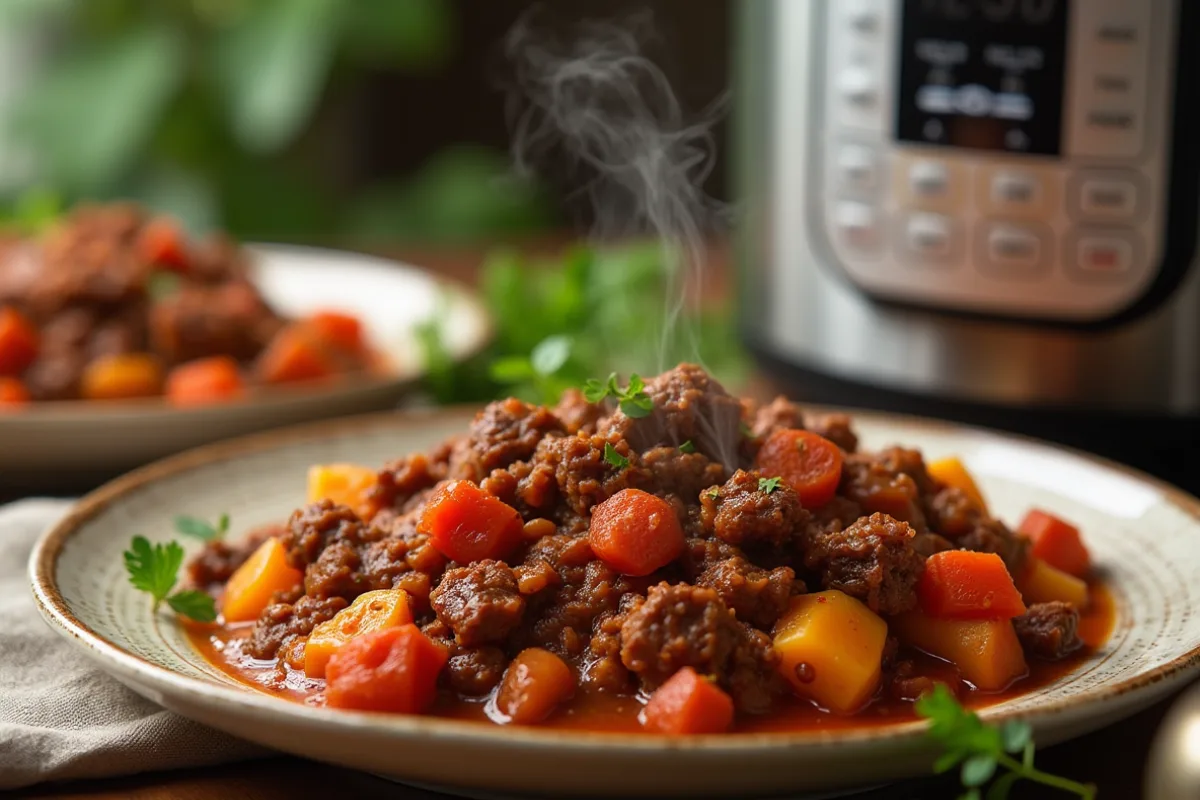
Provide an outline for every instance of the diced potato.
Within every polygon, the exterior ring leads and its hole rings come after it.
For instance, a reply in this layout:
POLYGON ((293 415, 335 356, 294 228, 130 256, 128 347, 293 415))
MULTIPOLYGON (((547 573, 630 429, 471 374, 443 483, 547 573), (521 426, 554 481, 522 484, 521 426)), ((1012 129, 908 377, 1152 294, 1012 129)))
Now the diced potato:
POLYGON ((946 485, 960 489, 970 499, 977 504, 980 509, 986 512, 987 506, 982 494, 973 478, 961 461, 955 457, 947 457, 927 464, 926 468, 929 475, 935 480, 946 485))
POLYGON ((304 649, 304 669, 308 677, 320 678, 325 676, 326 667, 330 659, 337 650, 353 638, 372 632, 400 626, 412 622, 408 594, 402 589, 368 591, 361 595, 348 607, 341 610, 331 619, 316 626, 310 635, 304 649))
POLYGON ((887 635, 887 624, 858 600, 835 589, 796 597, 776 626, 773 642, 781 657, 780 670, 798 694, 813 700, 823 707, 839 713, 851 713, 862 707, 873 695, 880 680, 882 655, 887 635))
POLYGON ((276 592, 288 590, 298 585, 303 578, 302 573, 287 564, 284 548, 277 538, 272 537, 265 540, 259 547, 233 574, 227 583, 222 600, 222 612, 226 622, 250 621, 257 618, 276 592))
POLYGON ((1030 558, 1019 584, 1024 599, 1028 604, 1058 601, 1070 603, 1080 610, 1086 609, 1089 602, 1088 588, 1085 581, 1056 568, 1039 558, 1030 558))
POLYGON ((983 691, 1000 691, 1027 672, 1027 666, 1011 620, 1007 619, 979 620, 961 620, 935 619, 918 610, 891 618, 891 629, 903 642, 951 662, 957 667, 962 677, 983 691))
POLYGON ((377 471, 371 468, 347 463, 319 465, 311 466, 308 475, 308 502, 315 502, 322 499, 328 499, 335 503, 349 507, 362 519, 369 520, 378 509, 370 496, 370 490, 377 484, 377 471))

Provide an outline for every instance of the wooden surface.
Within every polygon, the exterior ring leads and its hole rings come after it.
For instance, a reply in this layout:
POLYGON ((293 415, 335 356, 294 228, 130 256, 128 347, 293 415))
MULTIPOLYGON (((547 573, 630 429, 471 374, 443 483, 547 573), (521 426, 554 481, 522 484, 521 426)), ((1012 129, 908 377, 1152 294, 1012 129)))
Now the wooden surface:
MULTIPOLYGON (((446 795, 394 783, 348 770, 289 757, 277 758, 191 770, 45 786, 0 796, 121 800, 297 800, 304 798, 399 798, 403 800, 435 800, 446 795)), ((1154 733, 1173 697, 1125 721, 1095 733, 1038 753, 1038 766, 1047 771, 1095 783, 1103 799, 1130 800, 1140 797, 1144 766, 1154 733)), ((852 795, 863 800, 934 800, 957 797, 960 791, 956 775, 909 781, 852 795)), ((407 254, 411 262, 430 266, 458 280, 471 281, 481 257, 474 251, 441 251, 407 254)), ((1064 797, 1027 784, 1020 784, 1012 796, 1021 798, 1064 797)), ((773 390, 769 381, 756 379, 752 394, 767 395, 773 390)), ((11 492, 0 500, 16 498, 11 492)))

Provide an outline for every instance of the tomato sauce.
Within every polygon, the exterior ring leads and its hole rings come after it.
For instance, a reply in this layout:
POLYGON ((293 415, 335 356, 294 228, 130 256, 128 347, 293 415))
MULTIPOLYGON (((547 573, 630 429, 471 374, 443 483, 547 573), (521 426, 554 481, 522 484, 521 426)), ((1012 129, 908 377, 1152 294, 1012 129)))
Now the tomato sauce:
MULTIPOLYGON (((253 623, 219 626, 189 626, 188 634, 195 647, 212 663, 236 679, 259 690, 297 702, 318 706, 323 705, 324 680, 307 678, 302 671, 280 666, 276 661, 253 660, 242 651, 242 644, 252 631, 253 623)), ((1052 683, 1077 669, 1104 646, 1115 624, 1115 605, 1111 594, 1101 583, 1090 586, 1089 610, 1081 614, 1078 632, 1084 646, 1069 657, 1057 662, 1029 660, 1029 674, 1000 693, 980 693, 960 684, 960 698, 966 707, 983 708, 1052 683)), ((740 715, 735 722, 733 732, 782 732, 806 730, 842 730, 907 722, 915 719, 911 701, 888 698, 881 691, 871 703, 855 714, 846 716, 829 713, 801 699, 781 702, 770 714, 758 716, 740 715)), ((618 732, 640 732, 638 714, 644 702, 639 697, 581 692, 540 725, 560 729, 618 732)), ((489 722, 489 697, 467 700, 444 691, 429 714, 441 717, 489 722)), ((953 684, 961 683, 953 665, 924 653, 901 651, 915 662, 918 673, 953 684)))

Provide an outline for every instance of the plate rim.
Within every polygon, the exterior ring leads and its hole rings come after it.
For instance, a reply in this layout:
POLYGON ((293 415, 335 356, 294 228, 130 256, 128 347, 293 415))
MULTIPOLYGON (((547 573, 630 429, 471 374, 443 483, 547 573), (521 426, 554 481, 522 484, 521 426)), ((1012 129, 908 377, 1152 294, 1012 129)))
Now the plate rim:
MULTIPOLYGON (((248 688, 242 689, 180 674, 114 644, 80 620, 69 610, 55 580, 55 565, 65 545, 97 514, 150 483, 223 460, 343 435, 358 429, 390 426, 413 427, 432 420, 466 420, 483 406, 473 403, 430 408, 377 412, 283 427, 212 443, 152 462, 108 482, 79 499, 62 518, 40 536, 29 556, 28 574, 37 608, 47 623, 109 672, 166 693, 181 692, 219 707, 261 711, 268 719, 333 732, 346 725, 375 734, 402 738, 415 736, 473 742, 499 748, 546 747, 642 755, 667 752, 748 754, 803 749, 913 743, 922 739, 927 725, 922 720, 852 729, 659 737, 620 732, 543 730, 532 726, 496 727, 475 722, 417 715, 392 715, 311 707, 248 688)), ((1029 436, 908 414, 803 404, 814 411, 844 413, 879 424, 977 436, 1070 455, 1138 480, 1160 491, 1163 500, 1183 511, 1200 527, 1200 498, 1156 477, 1098 455, 1029 436)), ((1163 683, 1180 683, 1200 670, 1199 641, 1192 648, 1169 661, 1115 683, 1108 683, 1019 712, 992 707, 978 710, 981 717, 992 724, 1014 719, 1051 723, 1057 716, 1114 698, 1152 691, 1163 683)))

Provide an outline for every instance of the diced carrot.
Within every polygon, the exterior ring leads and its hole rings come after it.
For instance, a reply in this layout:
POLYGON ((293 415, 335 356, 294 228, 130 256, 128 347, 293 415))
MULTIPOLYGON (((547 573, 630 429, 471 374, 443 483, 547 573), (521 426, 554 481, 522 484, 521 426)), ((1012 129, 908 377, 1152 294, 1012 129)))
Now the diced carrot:
POLYGON ((305 321, 326 342, 346 352, 357 354, 365 351, 365 341, 360 320, 349 314, 333 311, 322 311, 310 315, 305 321))
POLYGON ((175 367, 168 373, 165 392, 168 401, 177 406, 196 406, 224 402, 241 397, 246 389, 237 362, 229 356, 215 356, 189 362, 175 367))
POLYGON ((22 314, 12 307, 0 307, 0 375, 16 376, 23 372, 37 357, 39 350, 39 337, 35 328, 22 314))
POLYGON ((81 381, 81 394, 87 400, 113 400, 155 396, 161 393, 163 382, 163 371, 158 360, 154 356, 144 353, 128 353, 103 357, 89 363, 83 373, 81 381))
POLYGON ((408 624, 374 632, 351 640, 333 654, 326 668, 326 701, 329 707, 336 708, 409 714, 418 714, 428 709, 435 700, 438 677, 449 656, 448 650, 423 635, 415 625, 408 624))
POLYGON ((31 399, 30 395, 24 384, 19 379, 12 377, 0 376, 0 412, 6 409, 12 409, 28 404, 31 399))
POLYGON ((1032 540, 1032 554, 1058 569, 1080 578, 1086 577, 1090 569, 1090 555, 1077 528, 1061 519, 1043 511, 1031 510, 1021 522, 1018 531, 1032 540))
POLYGON ((891 631, 905 644, 916 647, 954 664, 964 678, 980 690, 990 692, 1001 691, 1028 672, 1023 652, 1010 619, 968 620, 936 619, 918 609, 890 618, 891 631))
POLYGON ((675 560, 685 549, 685 536, 674 508, 663 498, 638 489, 623 489, 593 508, 589 528, 589 542, 594 553, 607 564, 623 574, 634 576, 645 576, 675 560))
POLYGON ((530 648, 520 652, 508 666, 496 696, 496 708, 512 722, 519 724, 533 724, 546 719, 554 709, 573 694, 576 686, 575 676, 571 668, 558 656, 542 648, 530 648))
POLYGON ((259 356, 255 366, 256 371, 262 382, 274 384, 320 380, 333 376, 336 372, 334 361, 319 339, 311 330, 300 324, 292 324, 280 330, 259 356))
POLYGON ((378 472, 372 468, 351 464, 326 464, 309 467, 307 499, 310 503, 324 499, 328 499, 337 504, 349 507, 363 520, 370 520, 379 509, 379 501, 374 495, 373 491, 378 483, 378 472))
POLYGON ((765 476, 780 476, 797 492, 803 505, 808 508, 815 508, 825 504, 835 495, 841 476, 843 461, 842 451, 835 443, 810 431, 787 429, 774 432, 763 442, 756 459, 756 469, 765 476))
POLYGON ((436 550, 452 560, 464 564, 485 559, 502 559, 511 553, 522 541, 523 524, 520 514, 513 508, 469 481, 459 480, 444 485, 437 490, 426 505, 418 525, 418 530, 428 535, 430 543, 436 550))
POLYGON ((146 223, 139 233, 136 246, 137 251, 142 260, 149 264, 167 267, 178 272, 187 272, 189 265, 184 237, 179 225, 173 220, 167 217, 158 217, 146 223))
POLYGON ((1088 584, 1082 579, 1058 569, 1042 559, 1035 557, 1030 557, 1020 579, 1020 589, 1025 600, 1032 604, 1059 601, 1068 603, 1081 610, 1085 609, 1089 603, 1088 584))
POLYGON ((226 622, 250 621, 256 619, 277 592, 290 590, 301 583, 304 574, 287 564, 285 550, 277 537, 269 537, 255 551, 231 576, 226 584, 222 600, 222 612, 226 622))
POLYGON ((662 733, 682 735, 693 734, 713 734, 725 732, 732 724, 734 716, 733 700, 711 680, 700 675, 692 667, 684 667, 679 670, 652 694, 642 713, 642 723, 646 730, 662 733))
POLYGON ((925 568, 918 584, 918 596, 923 610, 932 617, 960 619, 1009 619, 1025 613, 1025 605, 1003 561, 997 554, 959 550, 949 550, 932 554, 925 562, 925 568))
POLYGON ((929 475, 935 480, 947 486, 958 488, 982 511, 987 512, 987 504, 975 481, 959 458, 953 457, 947 457, 929 463, 926 468, 929 475))
POLYGON ((306 675, 311 678, 324 678, 329 660, 336 651, 355 638, 377 631, 412 623, 413 619, 408 595, 403 589, 386 589, 366 592, 355 599, 353 603, 335 614, 333 618, 314 627, 305 644, 303 665, 306 675))

